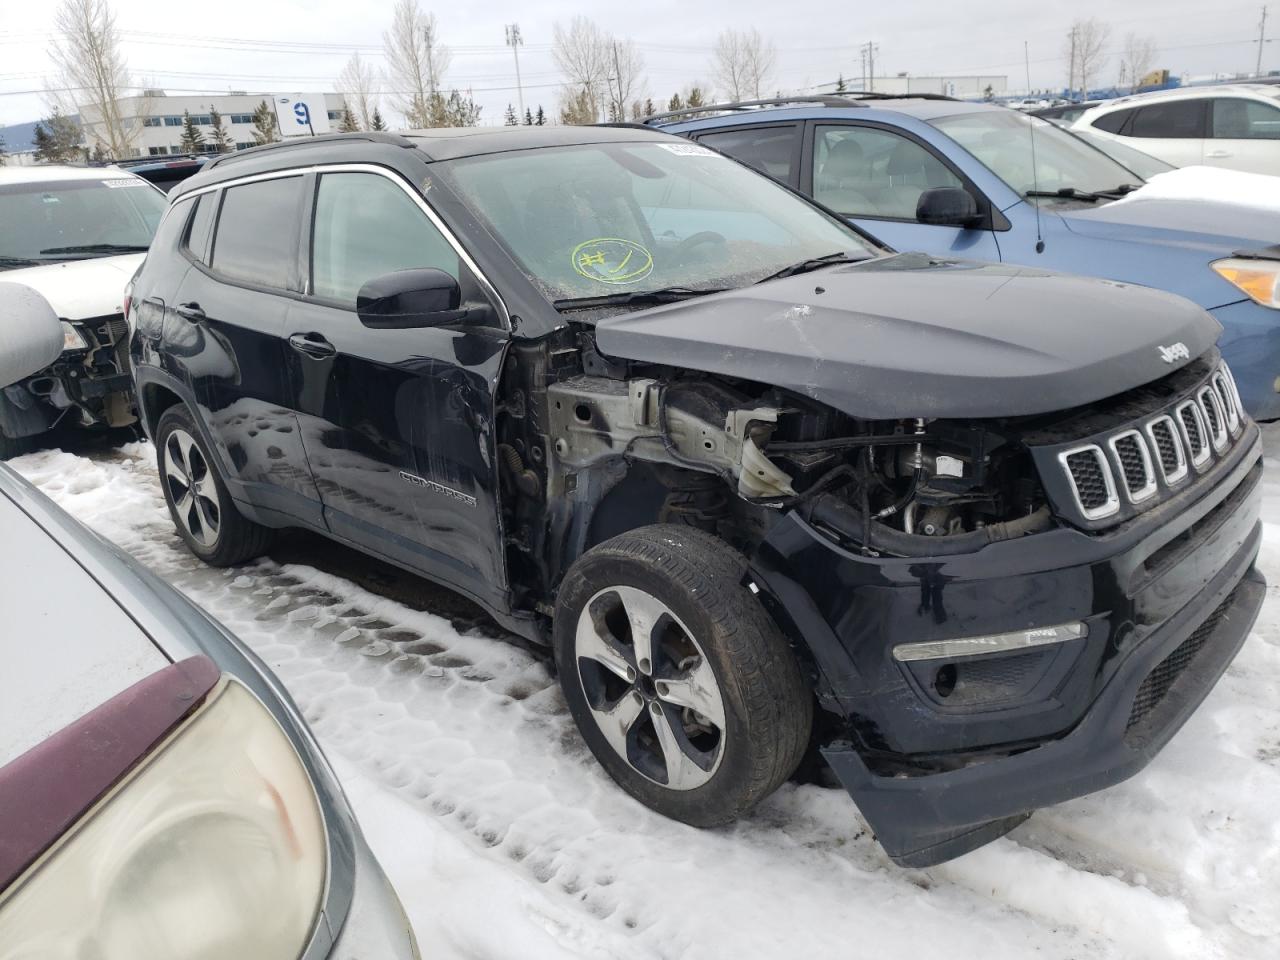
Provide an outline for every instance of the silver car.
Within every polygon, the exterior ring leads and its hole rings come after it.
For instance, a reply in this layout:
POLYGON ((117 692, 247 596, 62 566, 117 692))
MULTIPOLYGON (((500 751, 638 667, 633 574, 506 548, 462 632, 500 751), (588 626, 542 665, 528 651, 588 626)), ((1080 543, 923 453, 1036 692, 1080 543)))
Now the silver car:
MULTIPOLYGON (((401 905, 365 841, 333 771, 288 694, 261 661, 204 612, 136 562, 83 527, 0 463, 0 717, 0 959, 97 957, 101 960, 249 958, 415 958, 419 955, 401 905)), ((21 378, 62 349, 62 327, 45 301, 28 288, 0 282, 0 385, 21 378)))

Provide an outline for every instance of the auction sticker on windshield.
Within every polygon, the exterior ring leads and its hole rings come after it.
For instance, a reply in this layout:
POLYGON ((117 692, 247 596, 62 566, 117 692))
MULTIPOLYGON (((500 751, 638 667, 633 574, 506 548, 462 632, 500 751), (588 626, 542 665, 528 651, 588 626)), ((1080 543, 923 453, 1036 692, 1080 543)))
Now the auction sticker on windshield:
POLYGON ((649 275, 654 267, 651 253, 642 245, 633 241, 617 238, 598 238, 581 243, 574 248, 571 257, 574 270, 585 278, 608 284, 624 284, 636 282, 649 275))
POLYGON ((670 153, 680 156, 709 157, 714 157, 718 155, 713 151, 705 147, 695 144, 673 144, 663 143, 658 145, 663 149, 670 153))

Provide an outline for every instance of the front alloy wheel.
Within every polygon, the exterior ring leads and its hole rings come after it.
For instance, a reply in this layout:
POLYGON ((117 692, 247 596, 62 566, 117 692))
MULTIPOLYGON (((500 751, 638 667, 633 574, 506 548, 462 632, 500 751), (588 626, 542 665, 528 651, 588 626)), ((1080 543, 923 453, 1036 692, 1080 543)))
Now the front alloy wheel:
POLYGON ((712 669, 692 633, 662 601, 643 590, 623 585, 600 590, 587 604, 578 619, 575 641, 577 667, 591 714, 612 749, 641 776, 674 790, 687 790, 703 786, 715 773, 724 751, 725 717, 723 698, 712 669))
POLYGON ((812 722, 813 696, 785 637, 748 587, 747 560, 724 541, 691 526, 663 524, 634 529, 588 549, 568 570, 557 593, 553 627, 556 663, 566 702, 587 746, 607 772, 628 793, 661 814, 697 826, 721 825, 743 814, 790 776, 807 750, 812 722))

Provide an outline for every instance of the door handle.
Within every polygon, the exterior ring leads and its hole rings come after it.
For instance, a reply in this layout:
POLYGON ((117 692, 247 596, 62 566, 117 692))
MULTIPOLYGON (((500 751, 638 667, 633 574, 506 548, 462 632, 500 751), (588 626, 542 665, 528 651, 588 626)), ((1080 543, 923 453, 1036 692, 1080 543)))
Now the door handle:
POLYGON ((181 303, 175 308, 175 312, 181 317, 186 320, 193 323, 202 323, 208 318, 198 303, 194 302, 181 303))
POLYGON ((308 356, 319 359, 333 356, 337 352, 336 347, 320 334, 313 332, 306 333, 295 333, 288 338, 289 345, 295 350, 308 356))
POLYGON ((1232 156, 1230 152, 1223 150, 1216 150, 1205 153, 1207 158, 1217 159, 1228 158, 1232 156))

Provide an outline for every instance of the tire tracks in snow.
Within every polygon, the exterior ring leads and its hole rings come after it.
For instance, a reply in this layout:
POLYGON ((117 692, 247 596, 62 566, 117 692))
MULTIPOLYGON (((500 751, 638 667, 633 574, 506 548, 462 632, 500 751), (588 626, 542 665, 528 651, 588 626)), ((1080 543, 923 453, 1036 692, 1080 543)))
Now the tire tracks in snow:
MULTIPOLYGON (((445 830, 536 897, 491 906, 495 914, 517 908, 563 947, 566 956, 730 958, 849 954, 1010 957, 1239 957, 1267 955, 1277 889, 1274 862, 1250 885, 1246 868, 1227 885, 1236 895, 1270 894, 1271 904, 1246 902, 1244 922, 1224 907, 1215 887, 1223 871, 1201 831, 1188 859, 1168 850, 1164 868, 1141 878, 1114 833, 1100 827, 1113 812, 1125 823, 1138 819, 1146 793, 1129 785, 1039 814, 1011 836, 959 860, 930 870, 898 870, 887 861, 843 792, 788 784, 750 817, 722 830, 699 831, 655 815, 614 787, 581 742, 544 662, 522 648, 362 589, 350 580, 300 564, 262 561, 229 572, 208 569, 180 547, 160 497, 150 444, 132 444, 93 459, 57 452, 29 455, 12 464, 72 513, 130 552, 205 607, 272 666, 297 700, 324 746, 396 796, 434 828, 445 830)), ((486 956, 478 940, 454 945, 467 955, 486 956)), ((1251 841, 1266 840, 1255 823, 1251 841)))

